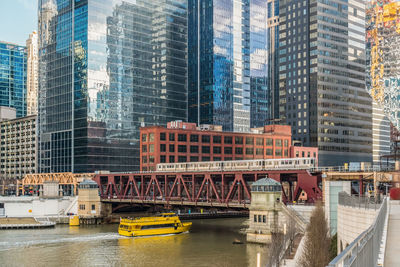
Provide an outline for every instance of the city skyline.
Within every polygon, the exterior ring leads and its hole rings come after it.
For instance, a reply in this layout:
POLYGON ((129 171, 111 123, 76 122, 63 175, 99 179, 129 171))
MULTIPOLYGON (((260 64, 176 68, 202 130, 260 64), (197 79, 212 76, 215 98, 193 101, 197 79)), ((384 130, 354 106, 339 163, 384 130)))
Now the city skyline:
MULTIPOLYGON (((389 150, 388 117, 396 127, 396 101, 389 99, 393 89, 387 94, 383 105, 381 93, 377 96, 376 82, 368 89, 378 106, 374 106, 365 86, 371 84, 363 69, 371 62, 363 47, 366 35, 371 41, 371 28, 364 28, 361 21, 370 19, 361 3, 353 2, 347 4, 319 1, 300 2, 267 0, 249 1, 235 0, 222 2, 209 0, 197 1, 177 1, 172 4, 181 9, 165 19, 163 11, 147 7, 140 1, 127 2, 109 1, 97 5, 95 0, 65 2, 52 0, 40 0, 39 5, 39 38, 42 43, 41 70, 39 108, 39 128, 50 135, 43 135, 43 140, 54 138, 61 142, 61 147, 51 145, 52 141, 43 141, 41 161, 46 167, 58 161, 56 170, 74 170, 74 152, 69 147, 75 147, 75 141, 84 147, 77 149, 81 164, 88 161, 86 147, 92 147, 97 156, 111 153, 98 150, 98 146, 109 136, 113 141, 106 141, 107 145, 128 142, 121 147, 123 151, 131 146, 133 150, 122 154, 133 155, 130 166, 138 166, 138 130, 140 126, 165 125, 169 121, 178 120, 207 124, 221 125, 225 131, 248 132, 252 128, 278 122, 292 126, 294 139, 304 145, 319 147, 325 165, 339 165, 354 158, 358 161, 371 161, 369 154, 374 153, 374 161, 389 150), (53 17, 57 17, 67 25, 72 22, 72 32, 64 31, 53 17), (63 57, 63 73, 73 73, 72 77, 60 76, 60 70, 55 62, 63 57), (70 18, 61 16, 70 4, 76 13, 70 18), (84 140, 93 134, 96 141, 90 145, 84 140), (95 16, 90 16, 88 8, 93 2, 95 16), (132 24, 132 14, 140 19, 132 24), (64 132, 69 127, 73 129, 70 133, 64 132), (168 29, 165 37, 163 27, 168 29)), ((24 97, 34 105, 33 94, 25 91, 24 97)), ((15 3, 31 9, 33 4, 21 0, 15 3)), ((392 2, 387 9, 398 9, 397 2, 392 2)), ((27 111, 18 111, 18 117, 24 116, 27 111)), ((35 113, 28 103, 28 114, 35 113)), ((29 78, 24 84, 33 84, 29 78)), ((377 70, 375 61, 371 69, 377 70)), ((99 164, 93 158, 92 165, 99 164)), ((27 40, 27 51, 31 41, 27 40)))

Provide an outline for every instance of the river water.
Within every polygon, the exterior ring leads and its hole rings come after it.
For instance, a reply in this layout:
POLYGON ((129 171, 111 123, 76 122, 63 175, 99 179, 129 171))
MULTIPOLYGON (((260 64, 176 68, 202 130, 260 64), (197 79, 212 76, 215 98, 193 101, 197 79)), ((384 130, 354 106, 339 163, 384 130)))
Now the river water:
POLYGON ((133 266, 160 267, 169 266, 216 266, 227 267, 256 266, 256 253, 261 252, 262 266, 266 264, 268 253, 267 247, 254 244, 247 244, 235 245, 231 242, 236 239, 245 241, 245 235, 240 233, 245 219, 240 218, 232 219, 216 219, 194 220, 190 233, 166 236, 131 238, 122 237, 117 234, 118 224, 108 225, 73 227, 59 225, 54 228, 37 230, 0 230, 0 266, 133 266))

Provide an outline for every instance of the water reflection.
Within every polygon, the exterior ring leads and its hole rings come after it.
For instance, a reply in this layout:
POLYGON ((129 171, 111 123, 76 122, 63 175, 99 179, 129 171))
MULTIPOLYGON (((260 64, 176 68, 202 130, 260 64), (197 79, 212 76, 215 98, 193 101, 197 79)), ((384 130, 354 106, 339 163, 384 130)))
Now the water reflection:
POLYGON ((244 219, 222 219, 218 220, 195 220, 191 232, 178 235, 172 235, 152 237, 130 238, 122 237, 116 234, 118 225, 111 225, 76 227, 58 226, 54 229, 40 230, 0 231, 0 253, 1 265, 6 266, 38 265, 47 266, 163 266, 255 266, 257 252, 261 252, 264 266, 268 252, 267 248, 253 244, 233 245, 232 241, 236 239, 244 241, 246 237, 239 232, 244 219))

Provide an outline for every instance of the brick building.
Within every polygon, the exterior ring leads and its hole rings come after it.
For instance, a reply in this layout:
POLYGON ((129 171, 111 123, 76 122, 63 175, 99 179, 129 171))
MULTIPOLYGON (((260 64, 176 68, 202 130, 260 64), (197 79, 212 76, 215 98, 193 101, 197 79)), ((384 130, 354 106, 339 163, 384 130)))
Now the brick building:
POLYGON ((294 147, 291 144, 291 127, 286 125, 269 125, 259 128, 253 128, 250 133, 236 132, 222 132, 222 127, 213 125, 203 125, 197 128, 195 123, 189 123, 178 121, 168 122, 167 127, 157 126, 141 127, 140 158, 140 165, 141 171, 148 171, 155 170, 158 163, 166 163, 187 162, 233 160, 266 159, 287 158, 294 157, 295 153, 300 158, 304 151, 305 156, 318 158, 318 148, 302 147, 298 146, 294 147))

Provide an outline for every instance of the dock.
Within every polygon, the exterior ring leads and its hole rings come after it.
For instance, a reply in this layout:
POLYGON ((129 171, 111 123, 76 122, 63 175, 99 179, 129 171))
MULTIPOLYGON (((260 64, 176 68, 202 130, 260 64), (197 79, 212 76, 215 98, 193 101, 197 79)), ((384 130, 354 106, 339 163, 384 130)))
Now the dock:
POLYGON ((48 220, 38 220, 32 217, 24 217, 22 218, 0 218, 0 230, 15 229, 34 229, 45 228, 54 227, 56 223, 48 220))

